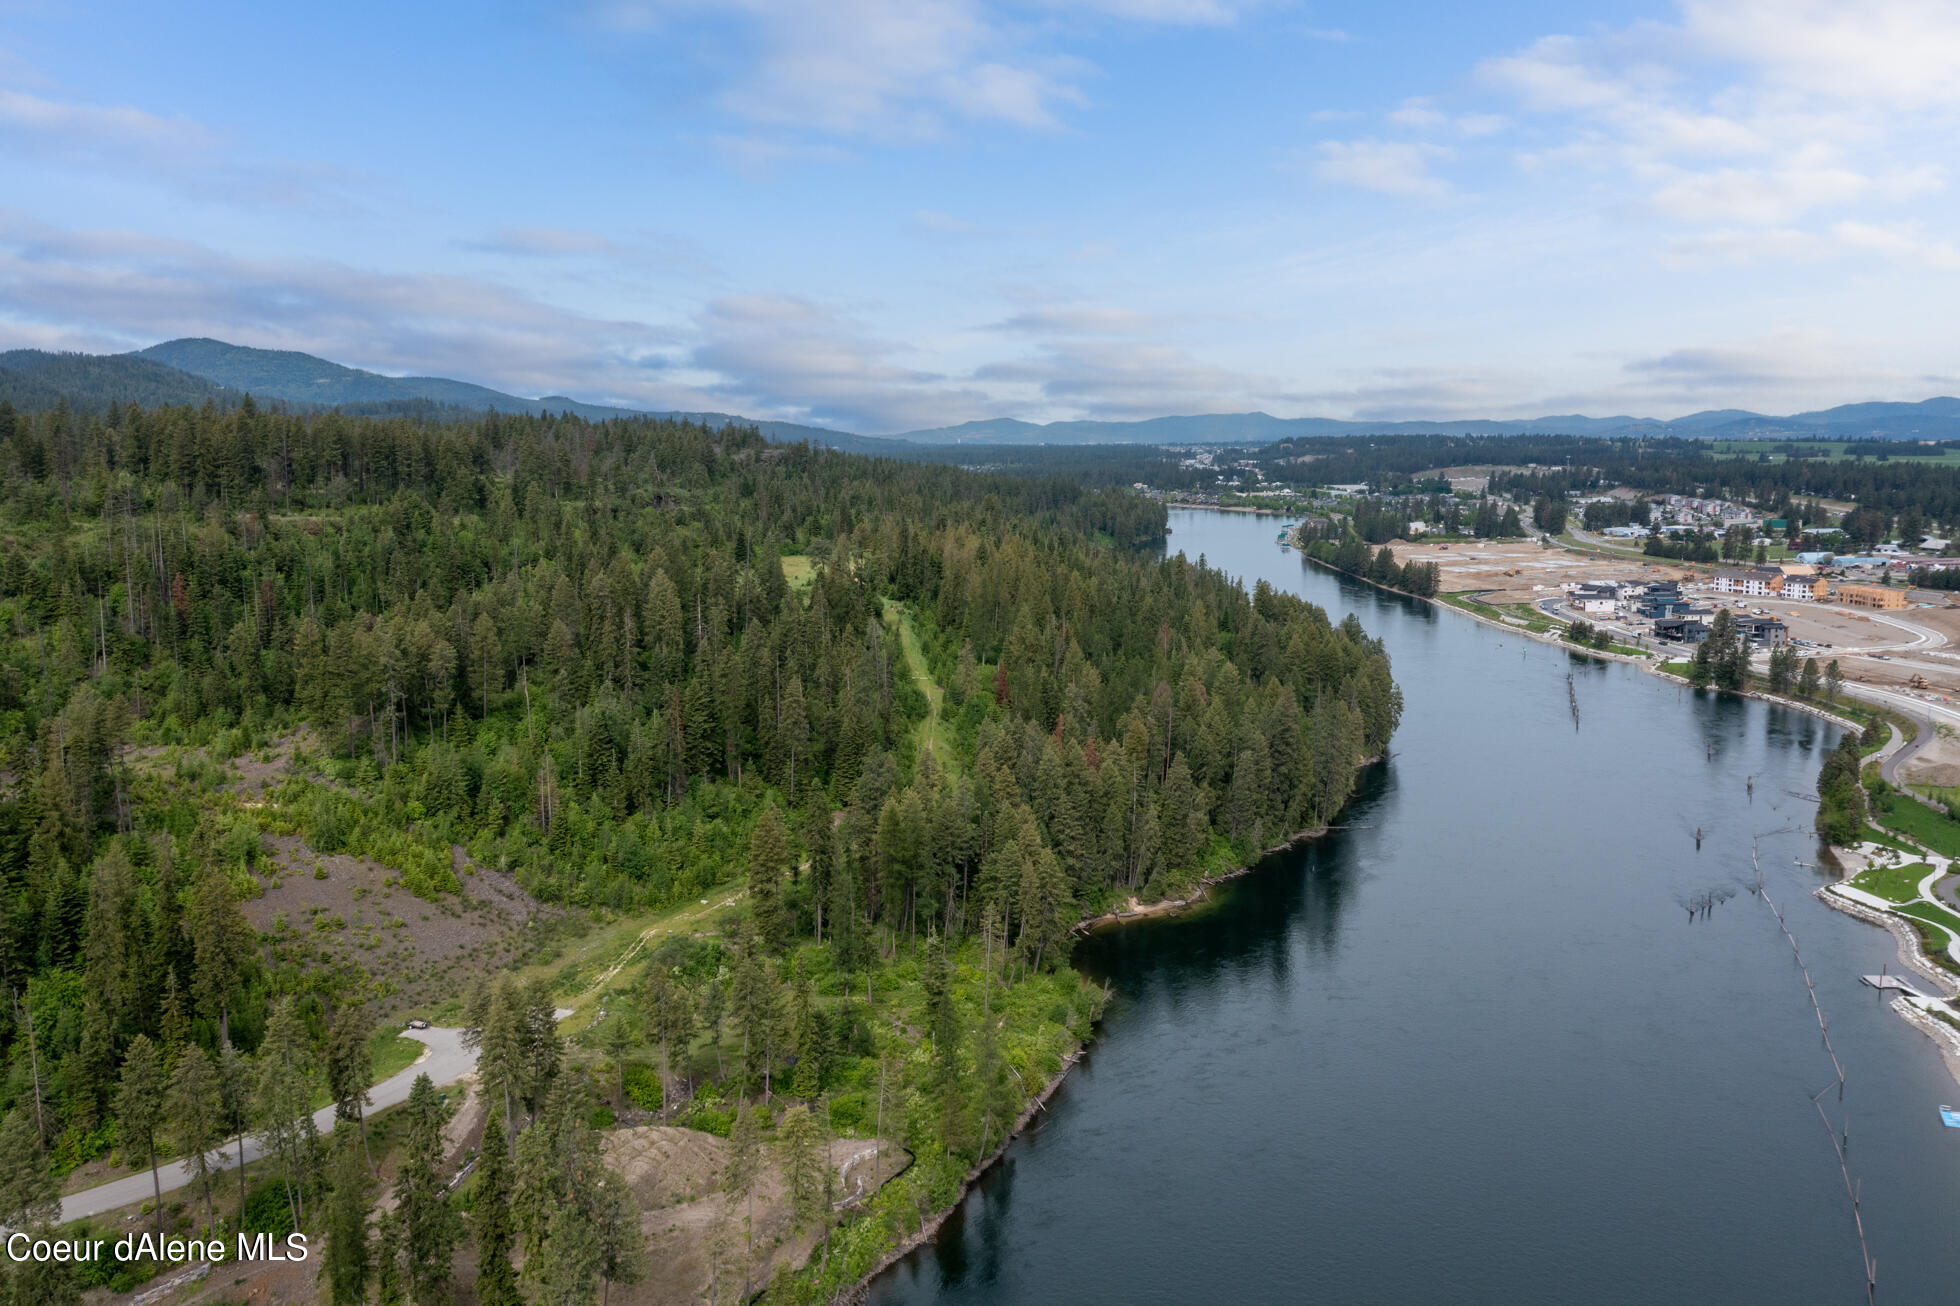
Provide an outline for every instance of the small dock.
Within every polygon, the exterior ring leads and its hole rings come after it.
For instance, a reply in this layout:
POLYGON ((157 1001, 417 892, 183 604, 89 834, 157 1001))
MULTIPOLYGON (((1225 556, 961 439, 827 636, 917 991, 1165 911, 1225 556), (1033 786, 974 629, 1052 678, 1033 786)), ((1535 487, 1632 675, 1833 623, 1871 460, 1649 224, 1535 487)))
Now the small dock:
POLYGON ((1861 977, 1864 984, 1878 990, 1898 991, 1908 996, 1930 1001, 1938 1001, 1936 997, 1919 990, 1899 977, 1888 973, 1881 975, 1866 975, 1861 977))

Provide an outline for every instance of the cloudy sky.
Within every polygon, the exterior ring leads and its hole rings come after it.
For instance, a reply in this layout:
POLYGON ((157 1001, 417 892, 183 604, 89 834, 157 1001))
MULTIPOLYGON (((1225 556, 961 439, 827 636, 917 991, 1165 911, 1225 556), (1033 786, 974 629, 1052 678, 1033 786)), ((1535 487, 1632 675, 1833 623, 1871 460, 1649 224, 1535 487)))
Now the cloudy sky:
POLYGON ((1953 321, 1960 290, 1960 7, 1949 0, 1679 0, 1673 3, 1293 3, 1288 0, 664 0, 293 5, 97 5, 84 0, 0 0, 0 345, 114 351, 187 334, 313 352, 365 368, 458 376, 522 393, 771 416, 878 433, 1003 415, 1038 420, 1244 410, 1365 418, 1681 413, 1733 405, 1780 413, 1854 400, 1960 393, 1953 321))

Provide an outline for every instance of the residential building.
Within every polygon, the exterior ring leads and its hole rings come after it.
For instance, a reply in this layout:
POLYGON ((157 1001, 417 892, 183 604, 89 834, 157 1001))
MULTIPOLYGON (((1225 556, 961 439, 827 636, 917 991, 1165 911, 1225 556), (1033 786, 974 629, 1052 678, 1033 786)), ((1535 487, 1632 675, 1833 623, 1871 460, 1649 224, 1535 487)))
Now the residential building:
POLYGON ((1841 602, 1855 606, 1881 610, 1901 610, 1908 606, 1905 591, 1884 586, 1852 583, 1839 583, 1833 596, 1841 602))
POLYGON ((1717 592, 1740 594, 1757 597, 1775 597, 1780 595, 1783 587, 1783 576, 1781 572, 1770 568, 1753 568, 1749 569, 1725 569, 1718 572, 1715 581, 1717 592))
POLYGON ((1683 615, 1689 608, 1690 602, 1680 589, 1677 581, 1654 582, 1647 586, 1639 602, 1637 610, 1641 616, 1652 618, 1673 617, 1683 615))
POLYGON ((1619 609, 1619 590, 1617 585, 1608 584, 1582 585, 1571 591, 1570 598, 1573 605, 1589 615, 1612 615, 1619 609))
POLYGON ((1777 617, 1736 616, 1735 623, 1738 634, 1757 647, 1773 649, 1785 646, 1789 640, 1788 627, 1777 617))
POLYGON ((1693 645, 1701 643, 1708 637, 1709 629, 1707 625, 1699 621, 1683 617, 1674 616, 1656 619, 1653 625, 1653 632, 1658 640, 1693 645))

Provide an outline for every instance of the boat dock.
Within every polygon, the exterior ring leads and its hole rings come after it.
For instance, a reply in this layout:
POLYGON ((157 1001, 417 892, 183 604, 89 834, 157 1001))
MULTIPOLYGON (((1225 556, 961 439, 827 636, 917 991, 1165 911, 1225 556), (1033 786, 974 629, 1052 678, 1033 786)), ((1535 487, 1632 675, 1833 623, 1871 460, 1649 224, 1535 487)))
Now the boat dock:
POLYGON ((1884 974, 1880 975, 1868 975, 1861 977, 1864 984, 1875 989, 1897 991, 1912 997, 1930 1001, 1939 1001, 1937 997, 1920 991, 1896 975, 1884 974))

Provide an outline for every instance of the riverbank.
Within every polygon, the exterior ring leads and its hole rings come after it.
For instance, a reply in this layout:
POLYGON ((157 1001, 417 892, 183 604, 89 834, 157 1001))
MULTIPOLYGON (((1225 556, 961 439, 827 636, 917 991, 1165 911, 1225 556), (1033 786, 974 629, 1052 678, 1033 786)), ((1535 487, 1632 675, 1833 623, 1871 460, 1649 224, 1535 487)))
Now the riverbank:
MULTIPOLYGON (((837 1298, 840 1303, 863 1303, 876 1280, 932 1240, 981 1179, 999 1163, 1063 1085, 1071 1071, 1087 1056, 1108 997, 1105 989, 1105 1004, 1098 1007, 1089 1035, 1064 1056, 1062 1064, 1029 1101, 999 1144, 964 1175, 956 1193, 948 1203, 927 1216, 918 1229, 902 1238, 876 1264, 837 1298)), ((1260 852, 1244 865, 1202 877, 1193 891, 1186 896, 1142 904, 1132 895, 1129 907, 1079 919, 1069 929, 1072 936, 1152 918, 1175 915, 1207 901, 1213 887, 1248 875, 1271 857, 1340 827, 1324 824, 1298 833, 1260 852)), ((1356 778, 1384 759, 1379 755, 1364 759, 1356 769, 1356 778)))
POLYGON ((1955 999, 1960 997, 1960 977, 1953 949, 1960 946, 1960 934, 1933 922, 1930 927, 1946 931, 1949 939, 1945 964, 1932 956, 1918 917, 1907 918, 1900 906, 1944 908, 1930 887, 1953 872, 1951 861, 1922 849, 1916 852, 1929 870, 1916 884, 1916 896, 1904 905, 1856 886, 1857 878, 1897 864, 1902 853, 1868 842, 1851 849, 1831 845, 1828 851, 1845 876, 1813 891, 1813 896, 1836 911, 1884 929, 1894 937, 1900 962, 1932 994, 1924 997, 1902 994, 1890 1003, 1892 1011, 1935 1042, 1950 1075, 1960 1087, 1960 1017, 1954 1010, 1955 999))
POLYGON ((834 1300, 845 1306, 855 1306, 865 1300, 873 1283, 907 1257, 933 1240, 945 1223, 964 1201, 974 1185, 1004 1158, 1009 1148, 1023 1133, 1061 1087, 1069 1074, 1087 1055, 1087 1042, 1080 1044, 1064 1058, 1063 1064, 1029 1102, 996 1148, 972 1167, 964 1177, 954 1200, 925 1219, 917 1230, 900 1241, 869 1271, 834 1300))

